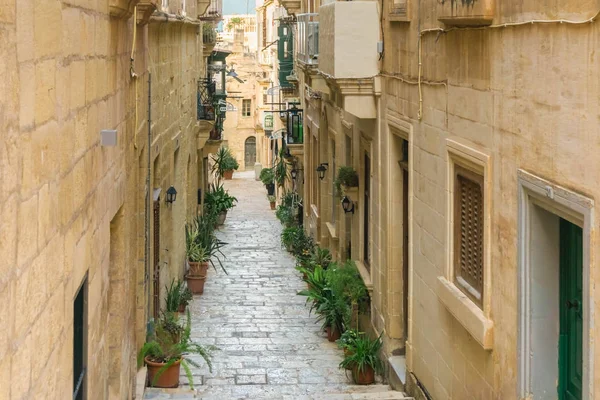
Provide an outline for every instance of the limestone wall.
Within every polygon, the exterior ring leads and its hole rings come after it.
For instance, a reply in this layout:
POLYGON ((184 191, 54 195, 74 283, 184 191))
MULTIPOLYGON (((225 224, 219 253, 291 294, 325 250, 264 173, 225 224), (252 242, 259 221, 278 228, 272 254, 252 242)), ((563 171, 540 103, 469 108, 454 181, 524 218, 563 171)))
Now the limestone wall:
POLYGON ((1 314, 0 353, 2 388, 0 398, 14 399, 31 398, 63 399, 73 397, 73 301, 82 283, 87 287, 87 398, 131 399, 135 372, 135 355, 145 336, 149 288, 144 263, 144 201, 146 176, 148 68, 153 74, 153 157, 160 152, 160 172, 152 177, 165 191, 172 183, 179 192, 178 200, 170 209, 163 203, 161 240, 169 250, 160 256, 168 264, 164 278, 181 274, 183 255, 183 220, 191 211, 185 194, 195 191, 197 172, 195 153, 195 82, 202 60, 195 27, 179 24, 138 25, 134 68, 139 77, 136 82, 129 75, 134 21, 109 17, 108 1, 92 2, 18 0, 0 4, 0 23, 4 38, 0 46, 2 79, 0 86, 1 109, 0 136, 0 213, 3 222, 0 226, 0 298, 5 310, 1 314), (117 147, 100 146, 101 129, 118 129, 117 147), (173 166, 173 152, 179 139, 178 166, 173 166), (174 227, 174 236, 166 234, 174 227))

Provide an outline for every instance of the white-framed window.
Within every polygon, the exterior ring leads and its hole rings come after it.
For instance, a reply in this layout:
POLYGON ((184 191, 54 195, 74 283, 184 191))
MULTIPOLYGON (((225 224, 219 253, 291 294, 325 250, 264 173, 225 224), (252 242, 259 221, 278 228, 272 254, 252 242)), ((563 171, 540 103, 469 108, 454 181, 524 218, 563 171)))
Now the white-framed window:
POLYGON ((485 349, 491 349, 493 345, 493 322, 490 317, 491 305, 491 222, 492 214, 491 193, 492 187, 491 176, 491 157, 487 150, 461 138, 447 138, 446 143, 448 173, 447 177, 448 197, 447 241, 450 249, 447 255, 447 266, 444 276, 438 276, 437 293, 441 301, 451 313, 479 343, 485 349))
POLYGON ((242 116, 245 117, 250 117, 252 112, 251 109, 251 99, 243 99, 242 102, 242 116))

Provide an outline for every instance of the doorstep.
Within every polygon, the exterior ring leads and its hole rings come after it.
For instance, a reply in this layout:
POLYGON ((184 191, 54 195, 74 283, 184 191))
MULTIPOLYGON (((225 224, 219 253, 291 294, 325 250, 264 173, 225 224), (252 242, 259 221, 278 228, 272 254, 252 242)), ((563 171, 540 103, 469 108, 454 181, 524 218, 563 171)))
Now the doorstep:
POLYGON ((404 390, 406 382, 406 356, 392 356, 388 358, 389 370, 389 377, 388 377, 390 385, 396 390, 404 390))

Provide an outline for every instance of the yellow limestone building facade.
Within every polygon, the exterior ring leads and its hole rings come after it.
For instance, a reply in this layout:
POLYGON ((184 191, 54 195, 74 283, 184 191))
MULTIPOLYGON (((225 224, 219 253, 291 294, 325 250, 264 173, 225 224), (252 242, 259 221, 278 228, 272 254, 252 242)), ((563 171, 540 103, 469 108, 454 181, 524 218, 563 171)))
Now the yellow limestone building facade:
POLYGON ((330 248, 337 259, 354 258, 371 295, 371 309, 363 328, 383 335, 389 380, 418 398, 453 399, 599 398, 600 382, 597 315, 598 271, 595 208, 599 180, 598 135, 600 76, 596 54, 600 32, 598 2, 498 2, 483 0, 471 2, 387 0, 342 2, 281 1, 290 14, 296 14, 297 70, 300 75, 305 122, 305 225, 321 245, 330 248), (339 198, 333 196, 333 180, 339 165, 353 166, 359 177, 359 186, 345 192, 355 205, 354 213, 343 214, 339 198), (329 163, 324 179, 320 181, 315 170, 322 163, 329 163))
POLYGON ((186 0, 104 0, 100 1, 18 0, 0 4, 0 29, 2 36, 0 69, 4 78, 0 91, 2 113, 0 143, 0 238, 0 300, 4 306, 0 322, 1 399, 72 399, 76 391, 93 399, 131 399, 135 396, 136 353, 145 340, 147 322, 162 304, 165 285, 184 274, 184 222, 197 212, 197 188, 201 187, 202 148, 211 126, 200 126, 196 119, 196 82, 205 72, 200 19, 209 2, 186 0), (175 203, 166 204, 166 191, 172 185, 178 193, 175 203), (116 143, 104 142, 102 130, 116 130, 116 143))

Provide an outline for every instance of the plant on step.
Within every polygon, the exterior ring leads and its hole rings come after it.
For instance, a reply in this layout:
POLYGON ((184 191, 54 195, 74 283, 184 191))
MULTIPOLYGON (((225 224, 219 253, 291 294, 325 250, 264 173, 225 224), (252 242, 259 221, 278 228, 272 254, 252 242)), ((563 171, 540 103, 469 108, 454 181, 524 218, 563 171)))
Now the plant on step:
POLYGON ((348 304, 343 297, 326 287, 323 297, 315 311, 318 315, 316 320, 322 322, 322 328, 325 329, 329 328, 331 331, 329 335, 330 342, 332 337, 340 335, 349 323, 351 310, 348 304))
POLYGON ((342 187, 357 187, 359 183, 359 178, 357 173, 352 166, 343 166, 338 169, 336 179, 335 177, 334 183, 337 195, 342 196, 344 193, 342 187))
POLYGON ((281 234, 281 242, 284 248, 288 249, 286 250, 291 250, 292 247, 294 243, 297 239, 302 228, 294 226, 284 228, 281 234))
POLYGON ((338 346, 338 348, 346 351, 354 346, 356 341, 359 336, 359 332, 354 329, 346 329, 341 335, 340 339, 337 340, 336 343, 338 346))
POLYGON ((311 236, 307 235, 303 227, 300 226, 297 232, 297 236, 295 241, 293 242, 290 250, 292 254, 296 256, 297 260, 303 260, 309 258, 313 250, 314 246, 314 241, 311 236))
POLYGON ((239 164, 233 155, 230 149, 226 147, 220 147, 215 154, 211 156, 213 163, 212 172, 217 176, 219 180, 223 178, 225 171, 236 170, 239 168, 239 164))
POLYGON ((363 384, 373 383, 374 379, 374 373, 381 374, 383 371, 383 363, 380 357, 381 348, 383 344, 381 340, 382 333, 377 339, 371 340, 366 334, 360 334, 354 342, 354 344, 348 347, 348 351, 344 359, 340 364, 340 368, 351 368, 353 372, 353 377, 356 383, 363 384))
POLYGON ((282 147, 279 152, 279 154, 275 161, 273 168, 274 178, 276 184, 280 187, 284 187, 286 180, 288 180, 289 173, 288 168, 288 162, 285 158, 285 149, 282 147))
POLYGON ((149 376, 151 380, 151 384, 155 386, 159 383, 163 374, 172 376, 175 380, 162 387, 172 387, 177 385, 179 380, 179 365, 183 366, 191 388, 193 389, 193 378, 190 365, 199 368, 200 366, 197 362, 190 358, 184 357, 184 355, 192 354, 196 354, 202 357, 212 373, 212 352, 217 348, 213 346, 203 346, 190 340, 191 327, 191 318, 188 310, 185 326, 179 325, 179 337, 175 337, 173 333, 173 322, 170 316, 166 316, 158 321, 155 327, 155 331, 150 340, 143 345, 137 357, 138 367, 140 367, 146 362, 149 366, 149 376), (176 368, 175 373, 167 374, 172 368, 176 368))
POLYGON ((306 296, 306 302, 311 303, 311 307, 309 313, 318 308, 325 300, 327 296, 331 295, 331 291, 328 289, 327 284, 326 271, 319 266, 317 266, 311 271, 306 271, 306 276, 305 281, 307 284, 307 289, 298 292, 298 295, 306 296))
POLYGON ((198 226, 193 222, 185 225, 186 247, 186 254, 188 261, 196 263, 207 262, 210 256, 200 242, 198 226))
POLYGON ((331 253, 328 249, 318 246, 314 246, 314 247, 309 260, 311 264, 316 265, 320 265, 324 269, 328 269, 332 261, 332 257, 331 253))
POLYGON ((274 183, 274 172, 272 168, 263 168, 260 173, 259 178, 265 186, 274 183))
POLYGON ((208 191, 206 192, 204 200, 204 204, 205 208, 209 213, 218 214, 225 212, 234 207, 236 202, 238 201, 236 197, 232 196, 227 192, 222 184, 211 184, 208 191))
POLYGON ((216 269, 216 266, 213 260, 217 261, 224 272, 227 273, 221 260, 224 255, 221 250, 222 247, 227 244, 216 237, 214 233, 215 220, 215 215, 211 213, 205 213, 194 218, 189 225, 189 231, 193 232, 194 241, 195 245, 199 246, 203 250, 205 255, 202 262, 207 261, 216 269))
POLYGON ((368 301, 368 292, 355 263, 351 260, 347 260, 344 264, 339 265, 336 263, 331 264, 331 266, 327 271, 327 280, 329 285, 335 293, 342 297, 350 304, 357 304, 360 306, 364 304, 368 301))
POLYGON ((184 281, 173 279, 169 286, 165 286, 166 292, 166 302, 165 306, 166 312, 171 312, 173 313, 178 312, 180 305, 182 302, 182 297, 185 287, 184 281))
POLYGON ((276 196, 272 195, 268 195, 267 198, 270 203, 272 203, 276 202, 276 196))
POLYGON ((183 312, 189 303, 193 298, 193 295, 191 291, 188 287, 184 285, 180 293, 180 297, 179 312, 183 312))
POLYGON ((293 209, 281 203, 277 208, 275 214, 277 218, 282 224, 283 226, 288 227, 292 227, 297 225, 297 210, 293 210, 293 209))

